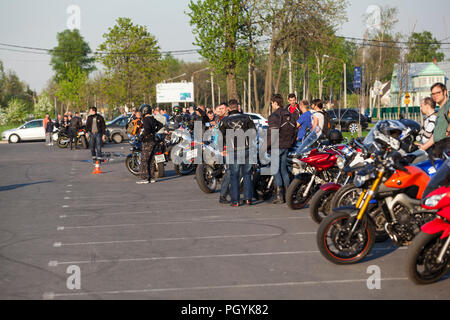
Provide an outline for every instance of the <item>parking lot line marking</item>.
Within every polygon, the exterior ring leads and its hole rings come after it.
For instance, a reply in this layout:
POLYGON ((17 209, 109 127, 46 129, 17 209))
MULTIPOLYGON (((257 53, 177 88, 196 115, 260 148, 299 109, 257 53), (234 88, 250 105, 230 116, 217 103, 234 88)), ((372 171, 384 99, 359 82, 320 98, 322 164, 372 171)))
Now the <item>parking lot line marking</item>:
MULTIPOLYGON (((164 203, 176 203, 197 202, 213 202, 217 203, 219 201, 216 199, 183 199, 181 200, 150 200, 143 202, 133 202, 133 205, 145 204, 164 203)), ((110 206, 121 206, 119 205, 129 206, 130 204, 125 202, 115 203, 91 203, 87 202, 85 203, 81 203, 76 207, 93 207, 93 206, 97 207, 110 206)), ((101 197, 99 198, 103 198, 105 197, 101 197)))
MULTIPOLYGON (((185 287, 171 288, 155 288, 124 290, 119 290, 88 292, 58 293, 45 293, 44 298, 51 299, 59 297, 80 296, 94 295, 111 294, 122 294, 145 293, 168 292, 172 291, 207 290, 234 289, 246 289, 270 287, 293 286, 321 285, 355 283, 366 283, 368 279, 341 279, 339 280, 309 281, 297 282, 262 283, 256 284, 242 284, 232 285, 210 286, 185 287)), ((397 278, 381 278, 381 282, 394 281, 408 281, 408 278, 401 277, 397 278)))
POLYGON ((238 238, 256 237, 269 236, 297 235, 315 235, 317 232, 299 232, 297 233, 273 233, 257 234, 241 235, 243 234, 235 235, 209 236, 197 237, 184 237, 162 238, 147 239, 125 240, 108 241, 88 242, 71 243, 67 243, 55 242, 54 247, 69 246, 96 245, 101 244, 109 244, 132 243, 142 242, 161 241, 200 240, 205 239, 215 239, 238 238))
POLYGON ((280 252, 274 252, 252 253, 232 254, 210 255, 184 256, 155 257, 128 258, 124 259, 106 259, 86 260, 62 262, 56 261, 50 261, 48 266, 53 266, 77 264, 87 264, 119 262, 143 262, 147 261, 170 260, 196 259, 219 258, 241 257, 256 256, 286 255, 310 254, 313 253, 320 253, 316 249, 311 251, 302 251, 280 252))
MULTIPOLYGON (((113 213, 101 214, 101 216, 108 217, 106 216, 125 215, 137 215, 141 214, 162 213, 162 211, 165 215, 169 213, 188 212, 196 212, 205 211, 209 212, 212 210, 209 208, 189 209, 171 210, 167 210, 163 208, 159 210, 138 211, 134 212, 117 212, 113 213)), ((94 217, 98 216, 98 214, 71 214, 70 217, 94 217)), ((215 208, 214 210, 215 212, 219 211, 223 211, 228 212, 231 210, 228 208, 215 208)), ((253 214, 255 212, 246 212, 248 213, 252 213, 253 214)), ((77 199, 79 199, 78 196, 77 199)))
POLYGON ((182 221, 160 222, 154 222, 135 224, 128 224, 106 225, 98 225, 76 226, 68 226, 62 227, 66 230, 76 229, 99 228, 103 228, 126 227, 136 227, 148 225, 162 225, 181 224, 204 223, 229 222, 234 222, 257 221, 281 220, 285 220, 296 219, 296 220, 303 219, 309 219, 309 217, 272 217, 268 218, 256 218, 234 219, 208 220, 204 219, 196 219, 194 218, 189 221, 182 221))

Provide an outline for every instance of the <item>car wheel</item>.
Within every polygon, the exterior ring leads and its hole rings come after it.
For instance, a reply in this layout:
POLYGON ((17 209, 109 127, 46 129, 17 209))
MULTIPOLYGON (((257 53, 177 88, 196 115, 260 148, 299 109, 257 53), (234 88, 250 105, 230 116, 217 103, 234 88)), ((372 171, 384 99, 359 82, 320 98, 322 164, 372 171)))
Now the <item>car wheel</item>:
POLYGON ((359 126, 359 124, 355 122, 353 122, 349 124, 348 128, 349 132, 353 132, 351 133, 356 132, 354 133, 358 132, 359 126))
POLYGON ((123 137, 119 134, 117 133, 112 136, 112 140, 117 144, 119 144, 123 141, 123 137))
POLYGON ((18 143, 20 141, 20 137, 18 135, 14 134, 12 134, 9 138, 9 143, 18 143))

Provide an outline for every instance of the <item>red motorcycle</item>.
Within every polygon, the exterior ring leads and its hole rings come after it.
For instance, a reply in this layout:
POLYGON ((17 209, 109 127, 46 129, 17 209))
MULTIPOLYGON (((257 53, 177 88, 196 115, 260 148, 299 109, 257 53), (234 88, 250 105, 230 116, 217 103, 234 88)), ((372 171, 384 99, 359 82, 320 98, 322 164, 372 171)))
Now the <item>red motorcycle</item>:
MULTIPOLYGON (((422 207, 429 210, 438 210, 436 218, 421 227, 421 231, 415 238, 408 251, 408 255, 406 267, 409 279, 418 284, 427 284, 435 282, 442 278, 450 269, 450 188, 447 183, 447 186, 440 187, 427 195, 422 202, 422 207)), ((435 176, 447 179, 449 178, 448 173, 448 160, 443 166, 443 170, 447 170, 447 174, 443 175, 440 169, 435 176)))
POLYGON ((340 169, 338 168, 337 163, 338 156, 342 155, 339 148, 343 148, 345 146, 336 146, 332 147, 325 147, 321 150, 317 148, 312 150, 305 156, 299 157, 293 164, 294 169, 300 169, 296 167, 300 167, 301 173, 295 176, 288 188, 286 194, 286 201, 290 209, 295 210, 301 209, 306 205, 317 190, 319 190, 321 185, 331 182, 336 183, 340 183, 344 178, 340 169))

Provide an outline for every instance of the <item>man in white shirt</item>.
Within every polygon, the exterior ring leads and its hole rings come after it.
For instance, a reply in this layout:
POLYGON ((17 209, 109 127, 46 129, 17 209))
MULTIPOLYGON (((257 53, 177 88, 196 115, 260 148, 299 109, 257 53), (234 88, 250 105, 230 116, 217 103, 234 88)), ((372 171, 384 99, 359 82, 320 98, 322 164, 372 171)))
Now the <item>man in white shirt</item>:
POLYGON ((424 120, 423 125, 419 134, 417 137, 417 141, 422 145, 426 144, 432 136, 435 128, 435 124, 437 117, 437 112, 435 111, 436 103, 431 97, 425 97, 421 102, 420 109, 422 113, 425 117, 424 120))
POLYGON ((322 99, 314 99, 311 103, 311 109, 313 110, 312 115, 312 126, 311 131, 315 131, 318 136, 322 133, 324 124, 324 115, 322 110, 323 108, 323 104, 321 100, 322 99))

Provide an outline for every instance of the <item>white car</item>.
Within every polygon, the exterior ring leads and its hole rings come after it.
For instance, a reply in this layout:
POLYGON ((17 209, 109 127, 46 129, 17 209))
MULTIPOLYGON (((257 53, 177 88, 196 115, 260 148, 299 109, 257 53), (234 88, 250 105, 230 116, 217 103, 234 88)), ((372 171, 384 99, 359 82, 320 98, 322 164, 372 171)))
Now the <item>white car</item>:
POLYGON ((261 115, 256 113, 244 113, 248 115, 252 118, 252 119, 255 125, 262 126, 268 126, 268 120, 261 115))
POLYGON ((2 132, 2 140, 6 140, 10 143, 17 143, 21 141, 40 140, 45 140, 45 131, 43 125, 43 119, 36 119, 27 122, 19 127, 14 129, 6 130, 2 132))

